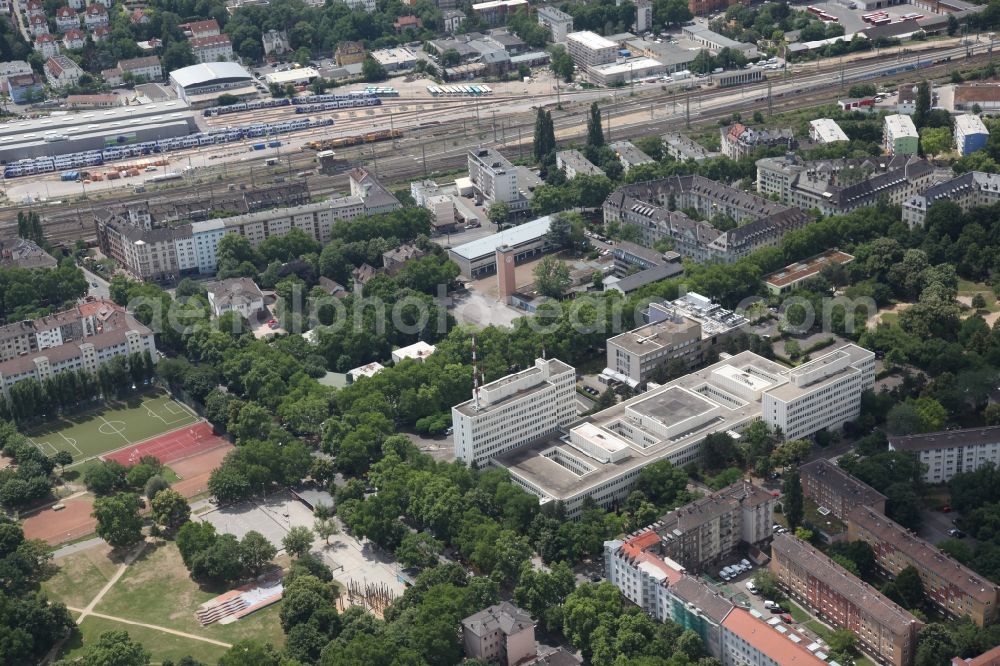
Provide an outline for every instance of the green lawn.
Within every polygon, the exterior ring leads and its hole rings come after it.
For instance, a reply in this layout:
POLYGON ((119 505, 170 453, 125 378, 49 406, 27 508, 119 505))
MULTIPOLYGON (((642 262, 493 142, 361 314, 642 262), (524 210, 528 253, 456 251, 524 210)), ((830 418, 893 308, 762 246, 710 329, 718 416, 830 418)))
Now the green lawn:
POLYGON ((959 280, 958 287, 958 296, 972 297, 975 293, 981 293, 985 299, 987 312, 995 312, 1000 310, 1000 306, 998 306, 997 299, 991 287, 983 283, 976 283, 966 280, 959 280))
POLYGON ((151 654, 152 663, 159 663, 169 659, 175 662, 184 657, 189 655, 204 663, 215 663, 227 649, 220 646, 166 633, 153 629, 120 623, 115 621, 91 616, 84 619, 79 628, 79 635, 65 645, 60 657, 68 662, 81 657, 87 645, 98 638, 104 632, 119 630, 127 631, 133 641, 141 643, 151 654))
POLYGON ((788 600, 783 603, 788 606, 789 613, 796 623, 802 623, 811 620, 812 616, 796 604, 788 600))
POLYGON ((197 422, 198 418, 190 409, 162 393, 148 393, 135 396, 124 402, 109 403, 97 409, 84 411, 49 422, 43 426, 29 430, 25 433, 45 454, 50 455, 59 450, 69 451, 74 456, 74 466, 83 464, 97 456, 156 436, 169 431, 197 422))
POLYGON ((815 633, 824 640, 826 640, 831 632, 824 624, 817 620, 811 620, 804 622, 804 625, 815 633))
POLYGON ((804 515, 804 520, 808 523, 815 526, 830 535, 837 535, 843 533, 846 529, 844 524, 831 513, 825 516, 819 513, 819 507, 811 500, 805 499, 803 503, 804 515))
POLYGON ((52 562, 59 570, 42 584, 43 589, 51 599, 61 601, 70 607, 84 608, 110 579, 118 567, 118 563, 111 560, 108 556, 112 549, 106 545, 100 545, 52 562))

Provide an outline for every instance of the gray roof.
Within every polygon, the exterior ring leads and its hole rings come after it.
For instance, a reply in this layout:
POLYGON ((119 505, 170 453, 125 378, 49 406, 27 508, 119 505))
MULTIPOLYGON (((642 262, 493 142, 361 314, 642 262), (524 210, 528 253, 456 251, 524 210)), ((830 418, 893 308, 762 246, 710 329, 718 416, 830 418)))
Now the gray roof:
POLYGON ((674 595, 686 602, 691 603, 714 622, 720 624, 734 607, 728 599, 715 591, 699 579, 685 574, 675 583, 670 588, 674 595))
POLYGON ((449 250, 460 257, 471 261, 495 252, 496 248, 502 245, 509 245, 515 247, 543 238, 548 232, 551 221, 551 216, 545 216, 520 225, 464 244, 449 250))
POLYGON ((243 66, 233 62, 213 62, 194 65, 175 70, 170 73, 170 78, 182 87, 187 88, 193 86, 203 85, 208 82, 220 79, 252 79, 251 75, 243 66))
POLYGON ((498 631, 508 636, 516 634, 529 628, 533 628, 534 623, 529 614, 523 610, 506 601, 500 602, 466 618, 462 621, 463 627, 478 636, 482 636, 498 631))
POLYGON ((253 280, 247 277, 239 277, 210 282, 205 284, 206 291, 212 296, 217 307, 227 306, 239 302, 251 302, 258 299, 263 299, 262 292, 253 280))
POLYGON ((57 260, 46 252, 33 241, 21 238, 10 240, 0 241, 0 266, 15 266, 21 268, 51 268, 57 265, 57 260))
POLYGON ((984 427, 943 431, 903 436, 889 437, 889 443, 891 450, 917 452, 945 448, 1000 444, 1000 426, 986 426, 984 427))
POLYGON ((682 274, 684 270, 683 265, 679 263, 665 263, 621 278, 614 282, 608 281, 608 287, 613 288, 625 294, 629 293, 647 285, 682 274))

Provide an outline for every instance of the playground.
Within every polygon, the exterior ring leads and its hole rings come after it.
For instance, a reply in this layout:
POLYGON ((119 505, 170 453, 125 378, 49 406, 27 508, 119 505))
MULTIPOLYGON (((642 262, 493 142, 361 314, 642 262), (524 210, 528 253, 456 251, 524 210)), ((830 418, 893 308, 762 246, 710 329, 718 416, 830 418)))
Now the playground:
POLYGON ((164 394, 143 394, 122 402, 110 403, 100 408, 57 419, 25 433, 31 442, 47 455, 52 455, 58 451, 68 451, 73 457, 73 466, 166 433, 197 423, 200 419, 192 410, 164 394))

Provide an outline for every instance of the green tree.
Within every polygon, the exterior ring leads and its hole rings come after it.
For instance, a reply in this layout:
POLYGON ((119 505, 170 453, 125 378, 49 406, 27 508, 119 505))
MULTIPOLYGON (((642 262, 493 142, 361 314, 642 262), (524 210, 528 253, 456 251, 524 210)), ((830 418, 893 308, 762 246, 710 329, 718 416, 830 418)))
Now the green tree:
POLYGON ((314 533, 310 528, 303 526, 296 526, 291 528, 282 540, 282 544, 286 552, 296 557, 301 557, 307 554, 311 548, 314 537, 314 533))
POLYGON ((217 666, 280 666, 281 662, 280 653, 269 643, 250 639, 246 639, 234 643, 231 648, 220 657, 217 666))
POLYGON ((954 36, 960 27, 958 19, 953 14, 949 13, 948 15, 947 32, 948 36, 954 36))
POLYGON ((931 92, 930 85, 926 80, 918 83, 913 118, 914 123, 918 130, 924 128, 927 123, 928 117, 931 110, 931 92))
POLYGON ((133 642, 127 631, 118 631, 103 632, 94 644, 88 646, 82 657, 81 663, 85 666, 145 666, 150 664, 151 653, 139 643, 133 642))
POLYGON ((805 458, 811 450, 812 444, 809 440, 786 440, 779 445, 771 454, 771 460, 775 467, 785 467, 800 464, 805 458))
POLYGON ((545 256, 534 268, 533 273, 535 280, 535 288, 541 294, 553 298, 560 298, 571 285, 571 280, 568 267, 563 263, 551 256, 545 256))
POLYGON ((789 528, 795 530, 801 523, 804 513, 803 504, 804 498, 799 474, 797 469, 787 473, 783 483, 782 508, 789 528))
POLYGON ((556 77, 560 77, 567 83, 573 81, 574 73, 574 62, 564 46, 560 44, 555 44, 549 47, 550 55, 550 65, 552 70, 556 77))
POLYGON ((598 148, 605 144, 605 137, 602 126, 602 122, 601 111, 596 101, 591 104, 587 122, 587 136, 586 145, 591 147, 598 148))
POLYGON ((950 129, 946 127, 926 127, 920 130, 920 146, 924 154, 929 157, 942 154, 948 152, 952 146, 952 135, 950 129))
POLYGON ((923 606, 925 600, 923 583, 918 571, 912 566, 907 566, 885 587, 884 593, 904 607, 910 609, 917 609, 923 606))
POLYGON ((510 206, 506 202, 500 201, 495 201, 490 206, 487 214, 490 222, 498 226, 507 222, 510 214, 510 206))
POLYGON ((240 564, 253 576, 257 576, 271 561, 277 553, 277 549, 259 532, 250 530, 240 542, 240 564))
POLYGON ((432 566, 438 562, 438 558, 443 548, 443 543, 424 531, 416 533, 408 532, 402 539, 394 554, 397 560, 405 567, 427 567, 432 566))
POLYGON ((541 162, 551 153, 556 149, 556 142, 554 134, 554 128, 551 113, 540 107, 537 112, 534 132, 533 153, 536 162, 541 162))
POLYGON ((143 521, 139 514, 142 502, 137 495, 130 493, 121 493, 113 496, 96 498, 94 502, 92 515, 97 519, 96 530, 97 534, 115 548, 126 548, 135 544, 142 540, 142 529, 143 521))
POLYGON ((153 520, 158 524, 173 530, 177 529, 190 519, 190 506, 182 494, 170 489, 164 489, 157 493, 150 502, 153 520))
POLYGON ((981 292, 976 292, 973 296, 971 300, 971 305, 973 309, 978 310, 986 309, 987 305, 985 298, 981 292))
POLYGON ((156 496, 157 493, 170 487, 168 482, 161 476, 157 474, 149 478, 144 486, 143 495, 149 500, 156 496))
MULTIPOLYGON (((63 450, 58 450, 52 457, 52 462, 60 467, 60 472, 64 473, 66 466, 73 463, 73 456, 69 451, 63 450)), ((976 295, 982 297, 979 293, 976 295)))
POLYGON ((827 637, 827 642, 831 650, 836 653, 843 655, 852 653, 857 642, 857 637, 855 633, 848 629, 839 629, 830 633, 827 637))
POLYGON ((950 663, 951 659, 957 654, 954 642, 946 626, 939 623, 931 623, 924 626, 918 633, 917 646, 915 654, 914 666, 939 666, 950 663))
POLYGON ((362 77, 367 82, 379 82, 388 79, 388 74, 384 67, 378 62, 369 56, 363 61, 362 68, 362 77))
POLYGON ((331 517, 322 517, 317 515, 314 519, 314 524, 313 528, 315 532, 319 537, 324 539, 327 544, 329 543, 329 538, 338 533, 339 529, 335 520, 331 517))
POLYGON ((547 236, 550 244, 555 248, 566 249, 576 252, 586 249, 589 244, 584 233, 584 222, 581 216, 575 213, 556 213, 552 218, 547 236))

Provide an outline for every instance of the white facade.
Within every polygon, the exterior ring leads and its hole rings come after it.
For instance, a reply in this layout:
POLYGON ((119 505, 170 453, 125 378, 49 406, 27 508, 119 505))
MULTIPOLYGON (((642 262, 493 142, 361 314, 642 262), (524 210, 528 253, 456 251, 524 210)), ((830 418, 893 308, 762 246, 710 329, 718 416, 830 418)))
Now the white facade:
POLYGON ((573 149, 556 152, 556 159, 557 168, 564 170, 567 180, 571 180, 579 175, 583 175, 598 176, 605 175, 602 169, 591 163, 580 151, 573 149))
POLYGON ((44 57, 50 57, 58 54, 60 50, 59 44, 52 35, 46 33, 37 37, 34 43, 34 49, 40 53, 44 57))
MULTIPOLYGON (((680 564, 668 558, 660 558, 650 553, 642 552, 638 547, 624 548, 627 542, 620 540, 604 541, 604 566, 606 580, 617 587, 627 599, 657 620, 661 621, 672 620, 672 595, 669 585, 677 580, 686 571, 680 564)), ((640 541, 644 538, 640 535, 629 539, 629 541, 640 541)))
POLYGON ((32 70, 31 66, 25 61, 8 61, 0 63, 0 89, 4 88, 9 77, 18 75, 31 74, 32 70))
POLYGON ((913 121, 909 116, 897 114, 884 117, 884 148, 890 155, 909 154, 916 154, 918 150, 919 136, 913 121))
POLYGON ((852 349, 844 348, 833 351, 798 367, 788 372, 789 384, 765 393, 763 397, 763 418, 770 426, 780 428, 786 439, 798 439, 823 429, 835 428, 859 416, 861 393, 874 387, 875 374, 874 353, 849 344, 852 349))
POLYGON ((538 8, 537 13, 538 22, 548 28, 551 34, 551 38, 554 43, 565 43, 568 34, 573 31, 573 17, 553 6, 545 6, 538 8))
MULTIPOLYGON (((192 223, 191 247, 194 252, 194 263, 202 274, 213 274, 216 270, 218 262, 216 253, 219 242, 226 232, 225 226, 222 220, 212 220, 208 221, 192 223)), ((190 258, 190 253, 188 253, 187 265, 191 265, 190 258)))
POLYGON ((222 35, 198 37, 190 39, 192 52, 197 62, 201 63, 225 61, 233 61, 233 49, 229 37, 222 35))
POLYGON ((924 474, 924 480, 928 483, 946 483, 956 474, 973 471, 988 464, 1000 467, 1000 426, 989 426, 980 428, 946 431, 899 437, 890 437, 888 450, 914 453, 927 468, 924 474))
POLYGON ((134 77, 144 77, 149 81, 157 81, 162 79, 162 68, 158 57, 154 56, 150 56, 121 61, 119 61, 118 68, 124 72, 131 72, 134 77))
POLYGON ((653 8, 651 0, 635 0, 636 12, 636 18, 633 24, 633 30, 637 35, 648 31, 652 28, 653 20, 653 8))
POLYGON ((503 156, 497 151, 487 148, 469 150, 468 155, 468 165, 469 177, 472 181, 477 191, 487 205, 497 201, 509 203, 519 198, 517 174, 516 168, 503 156))
POLYGON ((581 69, 590 66, 594 66, 614 62, 617 56, 618 44, 590 31, 581 31, 568 34, 566 38, 567 50, 576 65, 581 69))
POLYGON ((822 144, 831 143, 841 141, 849 141, 848 137, 834 120, 827 118, 822 118, 809 121, 809 135, 812 140, 822 144))
POLYGON ((534 366, 487 384, 475 390, 473 399, 452 408, 455 453, 457 459, 482 467, 495 457, 566 426, 576 418, 575 368, 556 360, 536 359, 534 366))

